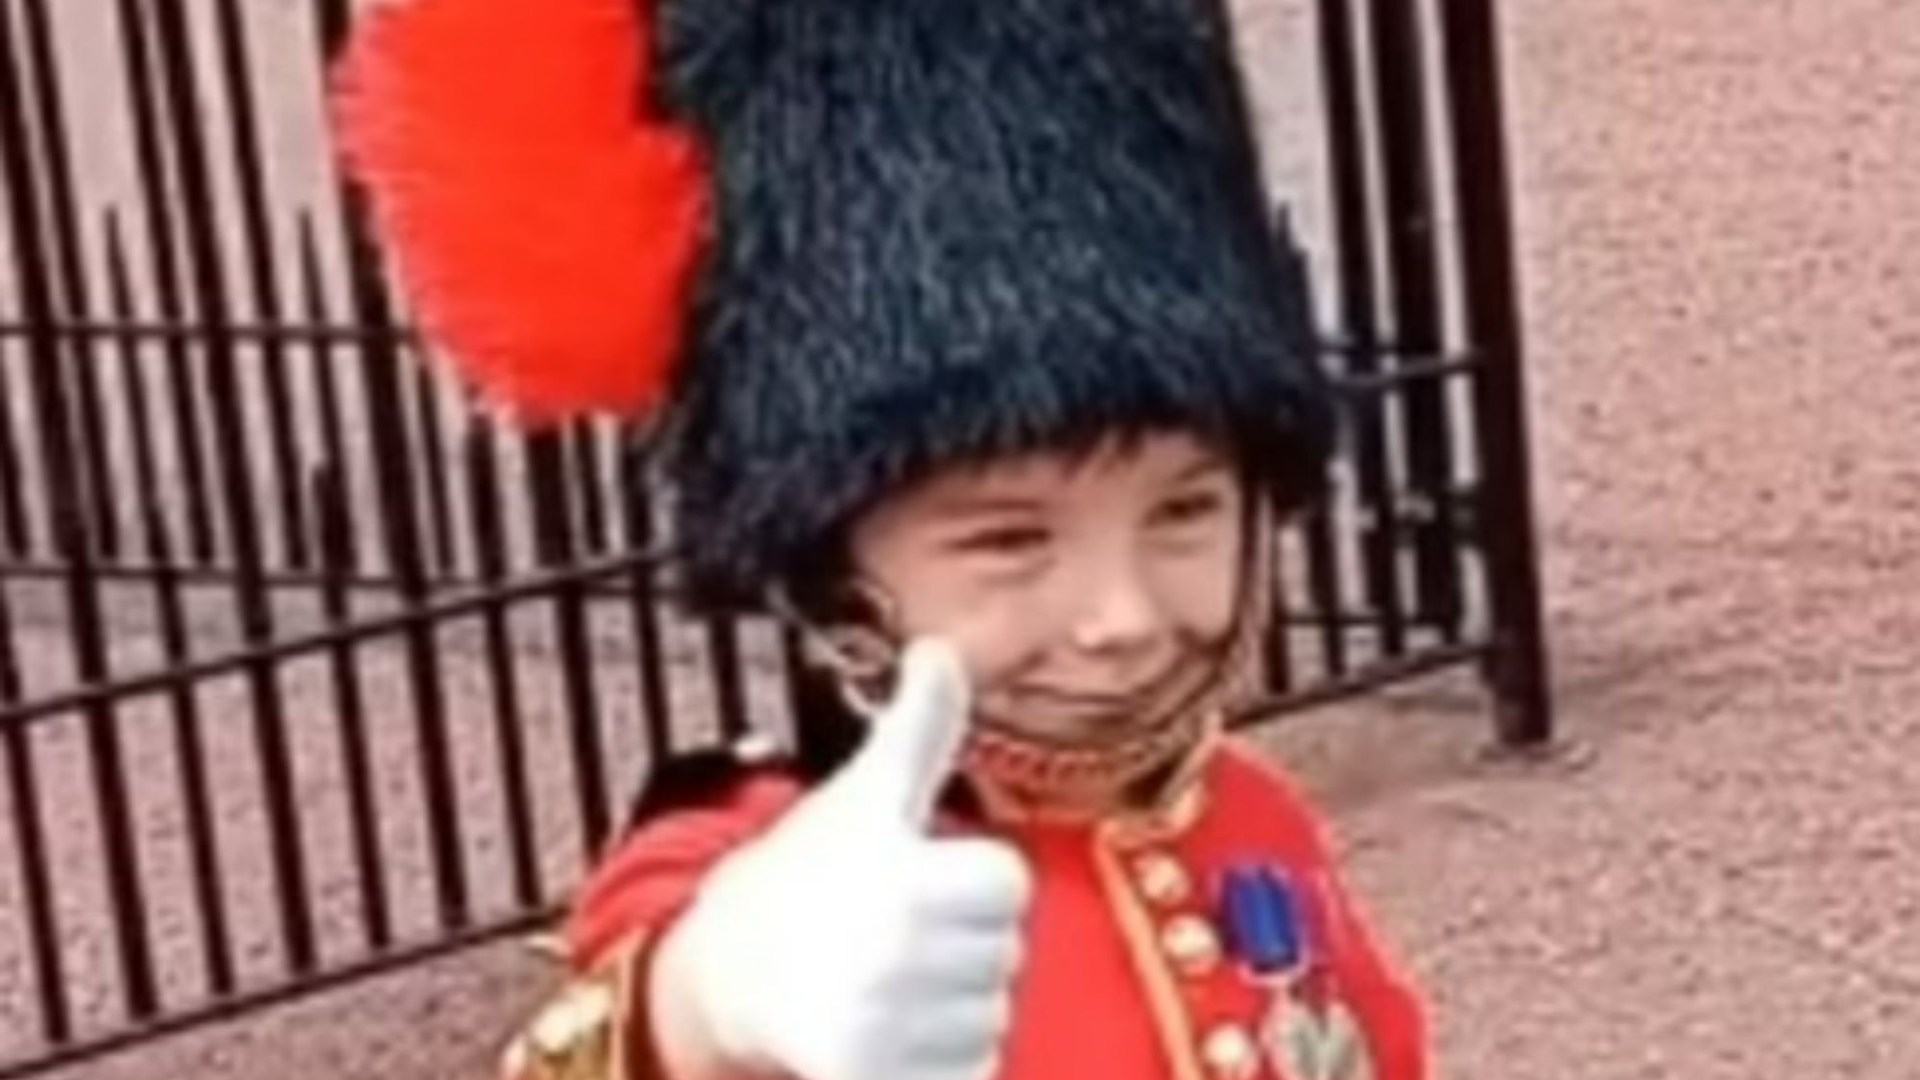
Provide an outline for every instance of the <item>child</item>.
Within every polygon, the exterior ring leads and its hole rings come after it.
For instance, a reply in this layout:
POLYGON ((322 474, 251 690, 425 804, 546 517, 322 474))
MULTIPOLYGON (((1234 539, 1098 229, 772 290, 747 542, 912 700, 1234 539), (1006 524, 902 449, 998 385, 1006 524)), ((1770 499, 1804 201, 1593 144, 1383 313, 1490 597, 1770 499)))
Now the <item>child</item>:
POLYGON ((656 13, 633 0, 403 0, 362 27, 343 80, 346 140, 431 331, 497 397, 535 419, 600 407, 648 416, 670 479, 681 567, 706 604, 765 602, 800 629, 840 696, 803 709, 791 755, 754 745, 661 769, 637 820, 585 886, 569 926, 575 980, 508 1054, 508 1080, 781 1077, 833 1080, 988 1078, 1423 1080, 1428 1070, 1421 1013, 1343 892, 1310 813, 1283 778, 1219 730, 1262 624, 1272 520, 1316 494, 1330 428, 1298 259, 1267 222, 1222 9, 1204 0, 665 0, 656 13))

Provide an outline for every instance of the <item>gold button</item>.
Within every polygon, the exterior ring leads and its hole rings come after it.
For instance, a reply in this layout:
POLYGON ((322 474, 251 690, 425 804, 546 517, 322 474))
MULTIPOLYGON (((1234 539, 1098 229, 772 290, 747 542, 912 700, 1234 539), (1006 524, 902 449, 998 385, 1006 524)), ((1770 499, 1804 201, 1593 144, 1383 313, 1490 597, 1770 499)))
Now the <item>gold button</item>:
POLYGON ((1182 973, 1191 976, 1200 976, 1212 971, 1221 960, 1222 947, 1218 936, 1205 919, 1195 915, 1187 914, 1174 917, 1165 926, 1162 932, 1162 945, 1168 957, 1182 973))
POLYGON ((1184 903, 1192 893, 1190 877, 1184 867, 1173 857, 1164 853, 1155 852, 1143 855, 1134 862, 1135 881, 1143 896, 1155 905, 1170 906, 1184 903))
POLYGON ((1202 1060, 1213 1075, 1221 1080, 1250 1080, 1259 1073, 1259 1048, 1251 1034, 1240 1025, 1226 1024, 1212 1029, 1202 1042, 1201 1053, 1202 1060))

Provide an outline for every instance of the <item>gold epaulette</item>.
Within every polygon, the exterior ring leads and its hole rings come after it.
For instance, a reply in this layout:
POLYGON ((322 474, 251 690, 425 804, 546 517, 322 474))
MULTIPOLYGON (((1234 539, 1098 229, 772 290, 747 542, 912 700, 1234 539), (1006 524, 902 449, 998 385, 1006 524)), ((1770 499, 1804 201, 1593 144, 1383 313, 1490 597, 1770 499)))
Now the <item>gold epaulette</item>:
MULTIPOLYGON (((627 1062, 627 1047, 632 1035, 635 971, 645 943, 638 937, 617 948, 609 960, 587 973, 568 978, 508 1046, 502 1057, 500 1080, 644 1080, 627 1062)), ((556 951, 549 942, 536 942, 535 949, 552 956, 556 951)))

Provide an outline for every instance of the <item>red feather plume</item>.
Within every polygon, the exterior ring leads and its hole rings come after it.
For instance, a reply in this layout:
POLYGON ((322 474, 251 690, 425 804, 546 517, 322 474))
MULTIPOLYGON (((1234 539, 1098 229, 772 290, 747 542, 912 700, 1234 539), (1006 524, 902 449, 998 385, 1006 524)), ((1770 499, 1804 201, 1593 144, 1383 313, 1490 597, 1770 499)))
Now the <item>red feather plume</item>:
POLYGON ((349 168, 364 183, 424 327, 482 394, 528 423, 541 423, 599 410, 639 416, 655 410, 666 391, 682 344, 689 293, 707 224, 709 187, 705 156, 692 131, 667 121, 650 97, 654 26, 638 0, 403 0, 365 14, 337 74, 336 121, 349 168))

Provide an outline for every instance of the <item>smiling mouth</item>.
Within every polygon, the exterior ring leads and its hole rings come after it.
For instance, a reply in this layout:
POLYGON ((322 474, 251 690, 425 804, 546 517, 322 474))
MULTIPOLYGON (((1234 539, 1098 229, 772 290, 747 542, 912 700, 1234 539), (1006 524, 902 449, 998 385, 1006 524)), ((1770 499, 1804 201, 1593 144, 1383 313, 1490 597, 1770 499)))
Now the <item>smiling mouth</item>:
POLYGON ((1139 729, 1161 719, 1162 707, 1170 691, 1185 686, 1192 678, 1188 665, 1182 664, 1125 694, 1079 694, 1040 687, 1014 687, 1005 702, 1012 707, 998 726, 1019 728, 1029 734, 1075 742, 1090 741, 1137 733, 1139 729))
POLYGON ((1095 698, 1039 693, 1019 693, 1017 699, 1049 716, 1063 721, 1084 720, 1091 721, 1114 717, 1138 710, 1152 701, 1152 688, 1136 696, 1120 696, 1095 698))
POLYGON ((1148 702, 1178 683, 1194 669, 1195 665, 1186 660, 1175 660, 1151 678, 1141 682, 1129 690, 1118 692, 1086 692, 1062 689, 1041 684, 1017 684, 1011 688, 1013 693, 1023 698, 1057 705, 1064 711, 1111 712, 1148 702))

